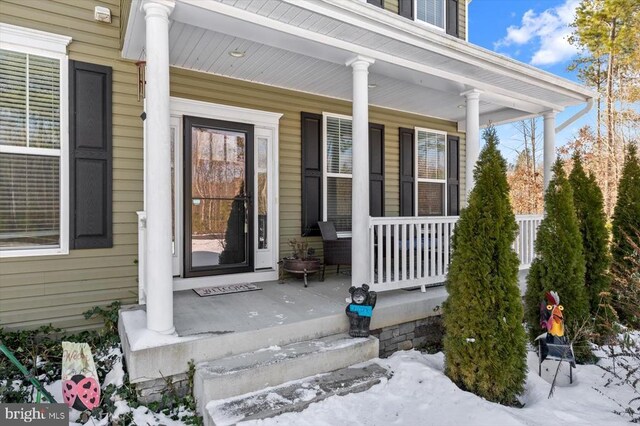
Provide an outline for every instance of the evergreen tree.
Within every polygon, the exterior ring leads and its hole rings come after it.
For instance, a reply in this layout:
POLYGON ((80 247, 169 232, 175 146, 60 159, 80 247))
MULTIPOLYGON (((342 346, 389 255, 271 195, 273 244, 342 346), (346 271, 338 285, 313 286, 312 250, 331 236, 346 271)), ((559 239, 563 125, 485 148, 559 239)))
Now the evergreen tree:
MULTIPOLYGON (((558 159, 553 167, 553 176, 545 195, 545 210, 546 214, 539 227, 535 244, 536 257, 532 263, 527 278, 527 288, 525 296, 525 315, 530 337, 532 341, 543 332, 540 327, 540 305, 547 291, 557 291, 564 309, 565 323, 569 331, 574 331, 589 317, 589 303, 585 286, 585 261, 583 253, 582 241, 573 200, 573 191, 565 174, 562 161, 558 159)), ((584 360, 587 356, 576 348, 576 358, 584 360)), ((571 340, 576 337, 568 335, 571 340)))
POLYGON ((610 268, 610 259, 608 247, 608 232, 606 228, 606 220, 604 209, 602 193, 593 174, 587 176, 583 167, 581 157, 577 152, 573 157, 573 168, 569 178, 573 193, 573 199, 582 240, 585 262, 585 284, 590 305, 590 313, 595 316, 599 311, 599 306, 601 298, 600 293, 610 289, 611 280, 608 272, 610 268))
MULTIPOLYGON (((634 254, 634 249, 631 243, 627 238, 637 238, 640 228, 640 163, 638 157, 636 145, 631 144, 628 149, 620 181, 617 202, 614 210, 612 232, 613 230, 613 240, 612 249, 613 259, 616 264, 631 264, 627 257, 634 254)), ((640 245, 640 241, 636 241, 636 245, 640 245)))
POLYGON ((635 315, 638 307, 633 308, 639 292, 637 288, 640 260, 640 165, 636 147, 632 144, 628 149, 620 181, 617 201, 614 211, 612 228, 613 238, 612 244, 613 266, 616 281, 613 292, 613 305, 618 312, 622 321, 627 324, 637 326, 640 321, 635 315))
POLYGON ((488 400, 505 404, 513 404, 523 389, 526 375, 526 336, 522 323, 523 311, 518 283, 519 259, 511 247, 518 229, 509 199, 509 188, 506 176, 506 163, 497 149, 498 140, 494 127, 489 127, 482 136, 486 142, 474 171, 475 185, 469 197, 467 208, 463 210, 456 227, 452 242, 453 252, 446 285, 449 296, 443 307, 445 331, 444 343, 446 374, 461 388, 472 392, 488 400))

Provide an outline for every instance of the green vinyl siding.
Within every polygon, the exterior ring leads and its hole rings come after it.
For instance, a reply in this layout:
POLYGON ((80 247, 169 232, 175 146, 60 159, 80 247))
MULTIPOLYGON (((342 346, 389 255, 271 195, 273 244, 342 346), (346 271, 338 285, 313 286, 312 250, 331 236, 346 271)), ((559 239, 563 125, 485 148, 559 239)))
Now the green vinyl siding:
POLYGON ((467 24, 466 19, 466 15, 467 11, 466 4, 471 0, 458 0, 458 38, 465 40, 466 38, 467 30, 466 26, 467 24))
POLYGON ((385 9, 391 12, 391 13, 398 14, 399 7, 399 3, 398 0, 384 0, 384 9, 385 9))
POLYGON ((73 37, 68 49, 70 59, 113 67, 113 221, 114 245, 111 249, 71 250, 68 255, 0 259, 0 326, 9 328, 37 326, 50 323, 63 328, 86 328, 96 323, 84 319, 81 313, 96 305, 105 305, 114 300, 121 300, 125 303, 135 302, 137 298, 137 224, 136 210, 142 210, 142 123, 139 117, 143 105, 137 101, 137 69, 132 62, 122 60, 119 51, 121 43, 120 0, 83 1, 73 0, 0 0, 0 22, 73 37), (95 5, 107 6, 113 15, 111 24, 96 22, 93 18, 95 5))

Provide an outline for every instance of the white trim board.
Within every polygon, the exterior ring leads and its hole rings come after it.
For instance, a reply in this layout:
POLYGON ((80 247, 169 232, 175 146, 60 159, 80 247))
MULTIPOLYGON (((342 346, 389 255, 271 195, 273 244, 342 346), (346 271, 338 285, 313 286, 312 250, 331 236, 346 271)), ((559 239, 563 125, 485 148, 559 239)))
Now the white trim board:
POLYGON ((239 122, 250 124, 260 127, 274 127, 279 125, 279 120, 284 114, 278 113, 244 108, 181 98, 170 97, 170 110, 172 115, 196 115, 200 117, 239 122))

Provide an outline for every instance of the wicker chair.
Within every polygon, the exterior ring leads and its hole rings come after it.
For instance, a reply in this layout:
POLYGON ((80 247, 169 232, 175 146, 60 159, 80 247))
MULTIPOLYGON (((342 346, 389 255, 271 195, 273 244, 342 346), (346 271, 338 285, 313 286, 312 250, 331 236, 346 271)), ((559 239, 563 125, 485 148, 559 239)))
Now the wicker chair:
POLYGON ((323 244, 324 260, 321 281, 324 281, 326 265, 327 266, 337 265, 337 273, 339 273, 340 265, 351 265, 352 261, 352 253, 351 238, 338 238, 336 230, 333 222, 318 222, 319 227, 323 238, 323 244))

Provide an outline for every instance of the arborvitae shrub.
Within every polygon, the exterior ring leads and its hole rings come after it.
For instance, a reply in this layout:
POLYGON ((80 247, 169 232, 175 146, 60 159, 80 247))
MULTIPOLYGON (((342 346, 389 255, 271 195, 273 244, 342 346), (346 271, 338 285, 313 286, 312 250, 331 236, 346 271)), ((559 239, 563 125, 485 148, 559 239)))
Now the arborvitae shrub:
MULTIPOLYGON (((635 279, 640 273, 637 267, 640 263, 640 254, 638 250, 640 246, 640 164, 636 146, 632 144, 628 149, 619 185, 617 202, 614 210, 612 226, 613 238, 611 252, 612 250, 614 269, 618 271, 635 271, 635 279)), ((613 293, 613 304, 619 312, 622 321, 631 325, 640 324, 639 320, 628 315, 629 309, 627 310, 628 298, 619 292, 621 285, 615 285, 613 293)))
POLYGON ((585 283, 590 305, 591 316, 602 315, 600 304, 601 300, 601 292, 609 292, 611 281, 609 271, 611 262, 608 248, 609 238, 606 223, 603 195, 592 173, 588 177, 584 170, 580 156, 576 154, 573 159, 573 168, 570 174, 569 179, 573 192, 573 199, 582 240, 586 271, 585 276, 585 283))
POLYGON ((523 389, 526 375, 526 336, 522 323, 523 310, 518 283, 519 259, 511 247, 518 229, 509 199, 509 189, 506 176, 506 163, 497 149, 498 140, 495 129, 491 127, 484 131, 483 137, 486 142, 474 171, 475 185, 469 197, 468 207, 463 210, 456 227, 452 242, 453 251, 446 286, 449 296, 443 307, 445 331, 444 343, 446 374, 461 388, 472 392, 488 400, 504 404, 513 404, 523 389))
MULTIPOLYGON (((562 162, 558 159, 553 167, 553 175, 545 195, 545 216, 539 227, 535 244, 536 257, 532 263, 527 278, 527 288, 525 296, 525 316, 531 342, 544 331, 540 327, 540 304, 544 299, 544 294, 548 291, 556 291, 564 308, 565 321, 570 339, 574 339, 576 331, 584 325, 589 323, 589 302, 585 285, 585 261, 583 253, 582 241, 573 200, 573 191, 565 174, 562 162)), ((590 354, 585 340, 581 338, 574 348, 578 360, 583 361, 589 358, 590 354)))

